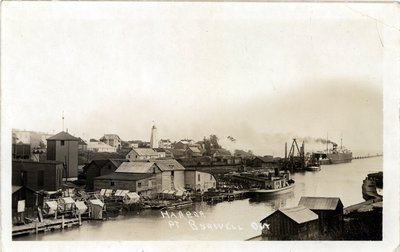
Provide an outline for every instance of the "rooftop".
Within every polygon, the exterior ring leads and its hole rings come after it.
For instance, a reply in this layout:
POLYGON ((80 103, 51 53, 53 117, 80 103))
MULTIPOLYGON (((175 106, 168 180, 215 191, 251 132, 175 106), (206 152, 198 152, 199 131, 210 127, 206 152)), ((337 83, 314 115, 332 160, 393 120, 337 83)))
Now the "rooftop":
POLYGON ((300 205, 304 206, 312 210, 335 210, 339 204, 343 207, 342 201, 341 203, 340 198, 336 197, 301 197, 299 204, 300 205))
POLYGON ((46 139, 49 140, 55 140, 53 141, 60 140, 75 141, 79 141, 79 139, 71 135, 67 132, 62 131, 62 132, 59 133, 49 138, 46 139))
POLYGON ((154 174, 150 173, 129 173, 115 172, 113 173, 101 176, 95 178, 93 179, 100 180, 110 180, 108 179, 117 180, 125 180, 136 181, 141 179, 148 178, 154 176, 154 174))
POLYGON ((295 206, 297 207, 287 208, 280 208, 280 209, 273 212, 263 219, 263 220, 260 221, 263 222, 270 216, 278 211, 282 213, 297 223, 300 224, 318 219, 318 215, 313 212, 309 209, 303 206, 295 206))
POLYGON ((188 147, 189 150, 195 153, 201 153, 200 149, 197 147, 188 147))
POLYGON ((181 170, 185 170, 185 167, 184 167, 178 162, 174 159, 167 159, 163 160, 155 160, 154 163, 159 167, 161 171, 170 171, 175 170, 173 171, 181 170))
POLYGON ((157 152, 154 150, 150 148, 134 148, 133 151, 134 151, 140 156, 158 156, 157 152))
POLYGON ((154 166, 154 162, 123 162, 117 169, 115 172, 118 173, 146 173, 153 172, 152 167, 154 166))

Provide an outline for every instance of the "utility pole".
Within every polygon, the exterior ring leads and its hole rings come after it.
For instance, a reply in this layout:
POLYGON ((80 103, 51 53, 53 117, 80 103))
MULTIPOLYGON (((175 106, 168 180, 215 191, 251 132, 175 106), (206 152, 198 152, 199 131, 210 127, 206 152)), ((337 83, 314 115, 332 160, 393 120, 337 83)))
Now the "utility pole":
POLYGON ((64 111, 62 111, 62 131, 64 131, 64 111))

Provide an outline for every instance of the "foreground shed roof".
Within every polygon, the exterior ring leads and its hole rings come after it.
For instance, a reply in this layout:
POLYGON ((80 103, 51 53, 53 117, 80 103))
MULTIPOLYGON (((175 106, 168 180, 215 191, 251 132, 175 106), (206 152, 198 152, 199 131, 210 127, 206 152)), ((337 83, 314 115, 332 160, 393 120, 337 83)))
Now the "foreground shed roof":
POLYGON ((305 223, 311 221, 316 220, 318 219, 318 215, 313 212, 309 209, 303 206, 295 206, 297 207, 285 208, 281 208, 273 212, 266 217, 262 220, 259 222, 263 222, 278 211, 282 213, 286 216, 294 221, 299 224, 305 223))
POLYGON ((312 210, 334 210, 339 206, 343 207, 343 205, 339 197, 301 197, 299 204, 300 205, 304 206, 312 210))

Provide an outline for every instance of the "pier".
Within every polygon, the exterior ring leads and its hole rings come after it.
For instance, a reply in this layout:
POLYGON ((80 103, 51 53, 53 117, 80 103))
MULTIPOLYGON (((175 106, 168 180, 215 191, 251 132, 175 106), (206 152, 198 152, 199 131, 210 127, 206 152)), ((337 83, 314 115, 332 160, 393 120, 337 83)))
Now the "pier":
POLYGON ((375 154, 377 155, 372 155, 360 156, 356 156, 351 159, 364 159, 368 158, 379 157, 383 156, 383 154, 375 154))
POLYGON ((12 229, 12 236, 22 235, 27 234, 32 234, 36 233, 37 234, 40 232, 52 231, 52 230, 69 228, 73 226, 79 226, 83 223, 80 216, 76 218, 70 218, 66 219, 63 217, 60 219, 46 219, 42 222, 33 222, 31 223, 18 226, 13 226, 12 229))
POLYGON ((236 191, 225 193, 220 193, 217 195, 207 195, 203 196, 203 201, 206 201, 212 204, 219 202, 226 201, 231 201, 235 200, 244 199, 246 196, 248 192, 249 191, 243 190, 241 191, 236 191))

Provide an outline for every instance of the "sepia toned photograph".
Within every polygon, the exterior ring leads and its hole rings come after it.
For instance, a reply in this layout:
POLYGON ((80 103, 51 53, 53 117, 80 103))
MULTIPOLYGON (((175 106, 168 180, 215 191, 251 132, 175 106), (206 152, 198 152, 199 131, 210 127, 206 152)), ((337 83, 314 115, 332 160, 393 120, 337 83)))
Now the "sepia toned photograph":
MULTIPOLYGON (((378 251, 395 251, 399 241, 398 90, 398 35, 399 27, 398 4, 387 2, 132 2, 19 2, 7 1, 2 3, 1 28, 1 84, 2 88, 1 135, 2 248, 15 251, 28 247, 40 251, 48 244, 63 251, 71 248, 59 246, 65 242, 78 241, 105 249, 101 242, 139 242, 133 247, 139 251, 162 250, 166 248, 148 242, 195 242, 197 250, 207 242, 224 241, 227 247, 239 241, 240 246, 285 246, 287 241, 314 241, 306 246, 337 244, 341 241, 361 242, 357 248, 386 248, 378 251)), ((169 250, 190 250, 190 243, 169 250)), ((291 250, 307 248, 294 246, 291 250)))

